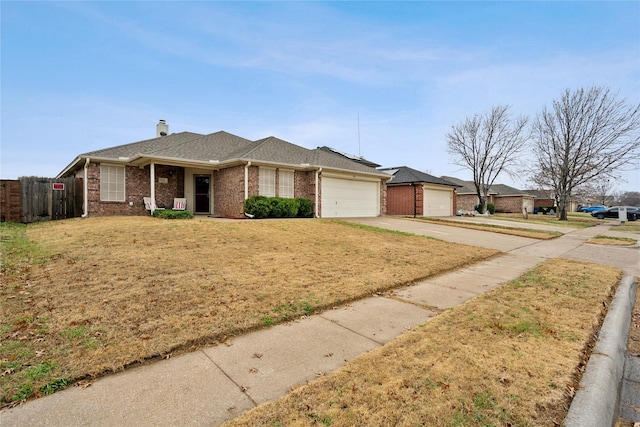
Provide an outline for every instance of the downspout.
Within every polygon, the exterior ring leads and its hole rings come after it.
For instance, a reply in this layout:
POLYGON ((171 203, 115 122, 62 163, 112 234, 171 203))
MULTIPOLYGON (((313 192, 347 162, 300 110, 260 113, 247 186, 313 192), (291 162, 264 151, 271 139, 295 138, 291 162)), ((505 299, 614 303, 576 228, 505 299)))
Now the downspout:
POLYGON ((83 189, 84 207, 84 211, 81 217, 84 218, 88 217, 88 169, 90 161, 90 158, 87 158, 84 166, 83 175, 83 189))
POLYGON ((156 206, 155 195, 155 163, 150 163, 150 187, 151 209, 151 215, 153 215, 156 206))
POLYGON ((248 187, 248 174, 249 168, 251 165, 251 161, 248 161, 246 165, 245 164, 244 175, 244 200, 247 200, 249 196, 248 195, 249 188, 248 187))
POLYGON ((314 204, 315 210, 315 217, 318 218, 320 217, 319 212, 318 204, 319 200, 319 178, 320 174, 322 171, 322 167, 320 167, 317 171, 316 169, 315 178, 315 206, 314 204))

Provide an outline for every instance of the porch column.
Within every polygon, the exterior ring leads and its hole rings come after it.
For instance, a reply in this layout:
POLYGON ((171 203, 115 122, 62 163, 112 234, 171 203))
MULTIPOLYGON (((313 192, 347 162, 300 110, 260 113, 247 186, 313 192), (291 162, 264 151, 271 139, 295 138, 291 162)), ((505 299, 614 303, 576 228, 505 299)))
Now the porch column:
POLYGON ((156 205, 155 196, 155 164, 151 162, 150 167, 150 187, 151 209, 151 214, 153 214, 156 205))

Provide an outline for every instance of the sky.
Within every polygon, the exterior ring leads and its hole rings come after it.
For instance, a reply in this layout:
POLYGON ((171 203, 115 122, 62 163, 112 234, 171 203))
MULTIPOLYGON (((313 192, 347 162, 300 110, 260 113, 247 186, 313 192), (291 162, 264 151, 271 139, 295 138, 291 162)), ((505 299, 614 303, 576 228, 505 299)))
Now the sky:
MULTIPOLYGON (((1 31, 0 104, 0 178, 9 179, 32 175, 54 177, 80 154, 155 137, 155 127, 159 119, 167 120, 170 133, 186 131, 205 134, 223 130, 251 140, 273 136, 310 149, 325 145, 347 153, 362 156, 385 167, 406 166, 435 175, 472 179, 471 172, 456 165, 447 150, 446 133, 467 117, 488 112, 496 105, 509 105, 512 114, 532 118, 566 91, 605 85, 632 105, 640 104, 640 2, 583 2, 455 1, 369 2, 277 1, 245 2, 191 1, 97 1, 40 2, 4 0, 0 2, 1 31)), ((635 170, 617 171, 614 191, 640 191, 640 161, 635 170)), ((495 181, 523 189, 532 187, 521 170, 513 177, 502 175, 495 181)), ((522 161, 531 165, 533 158, 525 152, 522 161)))

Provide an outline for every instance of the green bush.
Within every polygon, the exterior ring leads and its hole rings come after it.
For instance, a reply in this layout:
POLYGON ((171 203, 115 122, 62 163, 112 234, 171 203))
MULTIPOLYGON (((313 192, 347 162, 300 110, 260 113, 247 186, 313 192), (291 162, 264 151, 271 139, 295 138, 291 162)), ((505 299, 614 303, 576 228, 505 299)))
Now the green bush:
POLYGON ((492 216, 495 212, 495 205, 492 203, 488 203, 487 206, 487 210, 492 216))
POLYGON ((280 200, 281 207, 282 217, 294 217, 298 216, 299 205, 296 199, 289 198, 280 200))
POLYGON ((296 200, 298 205, 298 211, 297 216, 307 218, 313 217, 314 211, 314 205, 312 201, 308 199, 304 198, 298 198, 294 200, 296 200))
POLYGON ((304 217, 313 217, 313 201, 303 198, 286 198, 276 197, 252 196, 245 201, 244 212, 251 215, 255 218, 281 218, 304 217))
POLYGON ((245 213, 252 215, 256 218, 266 218, 270 216, 271 208, 271 203, 268 197, 262 196, 252 196, 245 200, 244 209, 245 213))
POLYGON ((270 211, 268 215, 268 217, 275 218, 281 218, 285 216, 284 213, 284 205, 282 202, 283 199, 278 197, 273 197, 269 199, 270 205, 270 211))
POLYGON ((155 217, 165 219, 189 219, 194 217, 192 213, 187 210, 177 210, 166 209, 162 210, 154 210, 153 215, 155 217))

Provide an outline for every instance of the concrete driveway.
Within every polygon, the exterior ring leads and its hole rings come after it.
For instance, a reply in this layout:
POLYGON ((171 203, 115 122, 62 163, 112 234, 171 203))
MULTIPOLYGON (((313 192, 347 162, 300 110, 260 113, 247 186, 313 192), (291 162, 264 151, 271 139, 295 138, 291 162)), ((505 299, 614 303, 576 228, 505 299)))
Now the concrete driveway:
POLYGON ((494 249, 507 252, 537 243, 539 240, 535 239, 508 235, 490 232, 423 222, 391 217, 376 217, 374 218, 353 218, 345 219, 345 221, 357 223, 370 226, 395 230, 427 236, 446 241, 469 245, 494 249))

